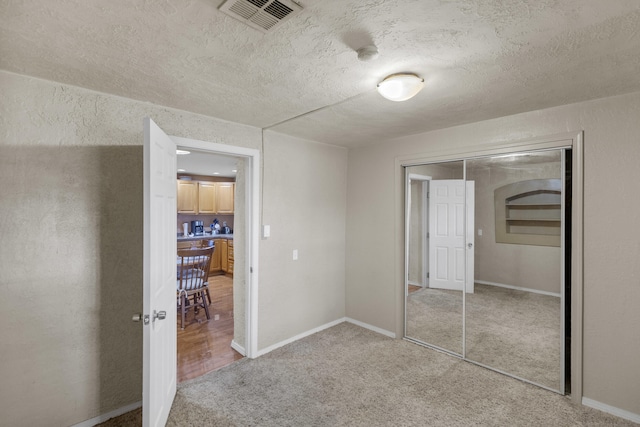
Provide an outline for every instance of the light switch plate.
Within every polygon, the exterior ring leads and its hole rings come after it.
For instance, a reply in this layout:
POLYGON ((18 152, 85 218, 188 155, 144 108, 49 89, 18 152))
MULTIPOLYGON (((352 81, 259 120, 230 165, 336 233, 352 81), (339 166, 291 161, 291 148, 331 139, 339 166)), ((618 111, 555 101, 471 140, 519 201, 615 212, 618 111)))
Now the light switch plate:
POLYGON ((295 249, 293 251, 293 260, 298 260, 298 251, 299 250, 295 249))
POLYGON ((263 225, 263 238, 267 238, 270 237, 270 225, 263 225))

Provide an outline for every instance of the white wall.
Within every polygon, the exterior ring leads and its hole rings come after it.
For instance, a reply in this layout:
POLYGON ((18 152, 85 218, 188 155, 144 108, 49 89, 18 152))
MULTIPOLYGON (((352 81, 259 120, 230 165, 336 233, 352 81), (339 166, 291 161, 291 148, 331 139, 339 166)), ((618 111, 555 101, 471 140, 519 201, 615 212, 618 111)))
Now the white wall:
POLYGON ((473 151, 485 144, 522 140, 584 129, 585 143, 584 186, 584 360, 583 393, 585 397, 640 415, 640 327, 640 284, 640 244, 640 199, 635 196, 640 175, 638 167, 640 160, 640 93, 631 94, 521 114, 382 142, 373 146, 350 150, 348 169, 346 308, 348 317, 388 330, 402 333, 401 295, 403 260, 396 250, 402 243, 402 207, 396 197, 396 192, 401 191, 402 176, 396 176, 394 166, 397 157, 415 154, 434 154, 453 149, 473 151))
POLYGON ((265 132, 264 165, 263 223, 271 226, 271 236, 262 242, 260 260, 261 277, 259 323, 268 318, 271 326, 267 331, 260 326, 259 349, 264 348, 319 326, 344 317, 345 259, 346 178, 347 149, 286 136, 272 132, 265 132), (296 262, 292 258, 294 249, 298 250, 299 257, 296 262))
MULTIPOLYGON (((0 404, 1 424, 20 426, 46 425, 59 426, 72 425, 141 400, 142 380, 142 325, 131 323, 131 314, 142 311, 142 117, 149 116, 170 135, 258 149, 262 148, 261 129, 0 71, 0 290, 0 379, 0 404)), ((259 349, 344 316, 344 265, 346 149, 272 136, 265 146, 263 201, 265 216, 273 226, 273 239, 261 243, 259 349), (300 250, 300 261, 291 263, 291 251, 294 245, 300 250)))

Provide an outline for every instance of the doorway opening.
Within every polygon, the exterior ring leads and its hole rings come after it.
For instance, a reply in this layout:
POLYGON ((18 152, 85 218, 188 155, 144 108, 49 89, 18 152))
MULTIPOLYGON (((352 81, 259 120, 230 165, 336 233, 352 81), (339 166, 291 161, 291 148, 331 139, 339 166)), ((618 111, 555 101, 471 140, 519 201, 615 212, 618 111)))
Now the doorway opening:
MULTIPOLYGON (((178 146, 177 165, 177 251, 199 248, 213 248, 208 273, 208 288, 201 299, 197 292, 185 298, 185 314, 183 323, 181 302, 179 303, 177 322, 177 383, 195 378, 233 363, 245 356, 234 348, 240 347, 235 341, 235 312, 240 319, 244 318, 244 306, 234 288, 242 283, 234 279, 235 251, 234 239, 235 219, 243 220, 245 203, 236 203, 237 194, 245 194, 244 166, 242 158, 201 151, 178 146), (201 304, 206 304, 206 311, 196 303, 195 299, 201 304)), ((244 243, 238 242, 238 249, 242 250, 244 243)))
POLYGON ((192 308, 187 312, 183 329, 180 309, 177 316, 177 383, 191 379, 232 363, 244 357, 254 357, 257 339, 255 334, 257 297, 255 290, 257 277, 257 246, 258 178, 259 153, 255 150, 176 137, 171 137, 178 149, 190 153, 177 156, 176 235, 178 248, 213 247, 208 278, 208 294, 204 299, 210 313, 192 308))

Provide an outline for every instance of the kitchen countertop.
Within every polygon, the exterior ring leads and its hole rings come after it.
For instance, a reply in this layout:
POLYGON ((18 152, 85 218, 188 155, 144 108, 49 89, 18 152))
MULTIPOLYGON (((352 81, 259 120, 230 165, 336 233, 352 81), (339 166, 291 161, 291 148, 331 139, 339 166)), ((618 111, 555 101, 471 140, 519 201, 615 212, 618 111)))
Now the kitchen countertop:
POLYGON ((232 234, 208 234, 197 236, 193 236, 185 237, 181 234, 180 233, 177 237, 177 241, 188 241, 199 240, 222 239, 230 239, 232 240, 234 235, 232 234))

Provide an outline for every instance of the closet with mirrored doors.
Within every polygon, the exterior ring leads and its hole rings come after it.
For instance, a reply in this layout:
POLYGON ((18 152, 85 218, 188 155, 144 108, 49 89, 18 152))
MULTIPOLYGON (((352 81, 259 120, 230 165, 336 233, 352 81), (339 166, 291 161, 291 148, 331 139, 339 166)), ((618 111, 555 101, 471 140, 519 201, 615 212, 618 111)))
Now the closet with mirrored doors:
POLYGON ((439 350, 482 366, 562 394, 570 392, 570 304, 572 149, 568 147, 505 153, 405 166, 405 300, 404 337, 412 342, 439 350))

